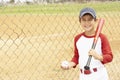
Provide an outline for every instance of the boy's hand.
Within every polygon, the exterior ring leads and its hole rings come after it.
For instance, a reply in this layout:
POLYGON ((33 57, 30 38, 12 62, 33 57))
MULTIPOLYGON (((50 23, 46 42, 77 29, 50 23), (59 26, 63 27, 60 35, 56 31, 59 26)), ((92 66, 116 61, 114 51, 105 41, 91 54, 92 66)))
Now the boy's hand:
POLYGON ((67 70, 74 67, 76 64, 75 63, 70 61, 71 62, 67 61, 63 61, 61 64, 61 68, 65 70, 67 70))
POLYGON ((89 55, 93 56, 94 58, 99 60, 102 61, 103 60, 103 56, 102 56, 98 54, 97 53, 94 49, 92 49, 89 51, 89 55))

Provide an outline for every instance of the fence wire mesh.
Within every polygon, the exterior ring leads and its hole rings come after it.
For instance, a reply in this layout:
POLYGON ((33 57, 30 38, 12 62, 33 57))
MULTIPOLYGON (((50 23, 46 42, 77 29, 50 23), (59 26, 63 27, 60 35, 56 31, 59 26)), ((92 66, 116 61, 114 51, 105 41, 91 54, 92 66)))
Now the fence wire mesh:
POLYGON ((25 0, 25 2, 23 5, 22 0, 18 1, 18 3, 13 3, 16 1, 12 0, 10 1, 5 0, 1 0, 0 3, 1 3, 0 10, 0 79, 3 80, 78 80, 79 70, 79 68, 69 70, 65 71, 60 68, 60 64, 62 60, 70 60, 73 55, 73 40, 75 36, 83 31, 78 20, 79 13, 80 9, 87 6, 95 8, 97 15, 98 18, 104 18, 106 22, 103 28, 102 32, 106 34, 110 42, 113 51, 114 57, 113 61, 110 63, 106 65, 109 75, 110 79, 108 80, 119 80, 120 78, 119 74, 120 74, 119 66, 120 64, 119 60, 120 58, 120 45, 120 30, 119 32, 120 26, 120 2, 118 1, 111 2, 111 1, 104 2, 94 1, 76 0, 63 1, 57 0, 50 1, 44 0, 33 0, 38 2, 42 1, 42 2, 46 1, 46 3, 40 3, 40 4, 33 2, 35 3, 30 4, 25 0), (83 2, 85 3, 81 3, 81 1, 83 2), (52 1, 53 3, 50 2, 52 1))

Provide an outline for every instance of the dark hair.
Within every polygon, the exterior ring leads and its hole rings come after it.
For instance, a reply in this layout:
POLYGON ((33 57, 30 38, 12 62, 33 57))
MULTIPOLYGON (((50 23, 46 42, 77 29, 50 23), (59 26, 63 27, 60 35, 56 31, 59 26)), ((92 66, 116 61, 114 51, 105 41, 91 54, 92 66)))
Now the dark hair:
POLYGON ((94 21, 98 20, 92 16, 91 14, 87 13, 85 14, 81 17, 79 17, 79 21, 81 21, 81 18, 86 15, 90 15, 92 17, 93 17, 94 21))
POLYGON ((92 14, 87 13, 82 16, 88 15, 92 16, 95 21, 97 19, 95 18, 91 15, 92 14))

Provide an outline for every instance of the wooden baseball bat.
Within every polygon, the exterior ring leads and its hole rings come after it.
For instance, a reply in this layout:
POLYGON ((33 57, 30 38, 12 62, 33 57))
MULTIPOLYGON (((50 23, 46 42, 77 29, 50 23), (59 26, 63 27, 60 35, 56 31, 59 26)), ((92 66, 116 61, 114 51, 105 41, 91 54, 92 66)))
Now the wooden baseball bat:
MULTIPOLYGON (((95 35, 91 49, 95 49, 99 35, 101 32, 103 25, 105 21, 104 19, 100 19, 98 23, 97 28, 95 34, 95 35)), ((89 70, 90 68, 90 66, 89 68, 92 56, 90 55, 85 66, 84 67, 85 70, 89 70)))

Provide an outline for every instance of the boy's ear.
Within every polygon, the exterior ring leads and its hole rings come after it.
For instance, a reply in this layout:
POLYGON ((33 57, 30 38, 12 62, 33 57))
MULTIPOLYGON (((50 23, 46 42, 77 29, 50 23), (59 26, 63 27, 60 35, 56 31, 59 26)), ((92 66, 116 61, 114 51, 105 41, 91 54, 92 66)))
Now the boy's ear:
POLYGON ((81 18, 79 18, 79 22, 81 23, 81 18))
POLYGON ((98 20, 96 17, 95 21, 97 22, 98 20))

